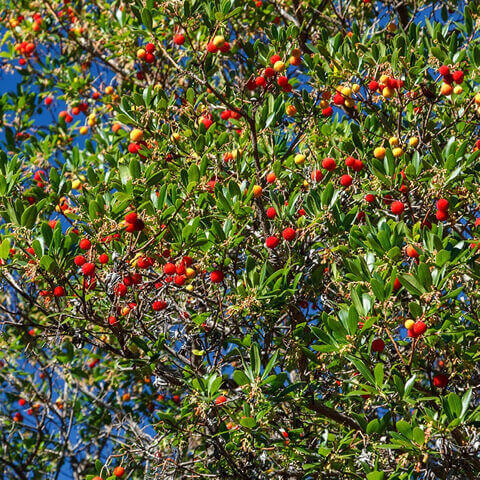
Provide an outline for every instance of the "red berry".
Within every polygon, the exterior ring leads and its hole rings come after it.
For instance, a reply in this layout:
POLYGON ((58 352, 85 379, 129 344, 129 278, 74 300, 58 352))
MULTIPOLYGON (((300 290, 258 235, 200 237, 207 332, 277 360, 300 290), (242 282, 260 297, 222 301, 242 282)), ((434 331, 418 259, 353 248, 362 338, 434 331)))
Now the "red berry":
POLYGON ((459 70, 460 71, 457 71, 453 72, 452 76, 454 81, 456 84, 460 84, 463 83, 464 79, 464 72, 459 70))
POLYGON ((438 210, 448 210, 449 206, 449 203, 447 199, 442 198, 437 201, 436 206, 438 210))
POLYGON ((122 477, 125 473, 125 469, 123 467, 119 466, 117 466, 114 470, 114 472, 113 472, 116 477, 122 477))
POLYGON ((394 201, 391 205, 391 212, 396 215, 401 215, 403 212, 405 207, 402 201, 394 201))
POLYGON ((376 91, 379 87, 379 83, 376 81, 373 80, 369 82, 368 87, 370 91, 376 91))
POLYGON ((166 302, 165 302, 161 300, 153 302, 152 307, 153 310, 155 311, 159 311, 164 310, 167 306, 166 302))
POLYGON ((262 76, 260 76, 255 79, 255 83, 257 87, 262 87, 266 85, 266 79, 262 76))
POLYGON ((321 181, 323 177, 323 173, 319 170, 313 170, 311 174, 311 179, 314 181, 319 182, 321 181))
POLYGON ((58 286, 54 288, 54 292, 53 292, 55 297, 61 297, 65 295, 65 290, 63 286, 58 286))
POLYGON ((288 78, 285 76, 279 76, 277 80, 278 85, 283 88, 287 86, 288 84, 288 78))
POLYGON ((266 247, 270 249, 273 249, 277 247, 279 243, 279 239, 277 237, 273 236, 269 236, 266 240, 266 247))
POLYGON ((336 167, 336 163, 334 159, 329 157, 325 158, 324 158, 322 162, 322 167, 328 171, 333 171, 336 167))
POLYGON ((108 263, 109 259, 109 256, 105 253, 104 253, 100 255, 98 261, 99 259, 99 263, 104 264, 108 263))
POLYGON ((333 110, 331 106, 325 107, 327 108, 322 109, 322 115, 326 117, 330 117, 333 113, 333 110))
POLYGON ((170 275, 172 275, 176 273, 176 268, 174 264, 172 263, 166 263, 164 266, 163 270, 165 274, 170 275))
POLYGON ((79 267, 85 264, 86 260, 84 256, 83 255, 79 255, 74 258, 74 263, 79 267))
POLYGON ((183 285, 184 284, 186 280, 186 276, 184 275, 176 275, 174 279, 174 283, 179 286, 183 285))
POLYGON ((81 239, 79 243, 79 248, 83 250, 88 250, 90 249, 92 245, 90 240, 85 238, 83 239, 81 239))
POLYGON ((448 382, 449 379, 448 379, 447 375, 441 373, 436 375, 435 375, 433 379, 433 385, 438 388, 444 388, 447 386, 448 382))
POLYGON ((267 78, 271 78, 271 77, 275 76, 275 70, 271 67, 266 67, 264 72, 264 76, 267 78))
POLYGON ((189 256, 184 256, 182 259, 182 263, 187 267, 191 266, 193 263, 193 259, 189 256))
POLYGON ((347 156, 345 160, 345 165, 348 167, 352 168, 354 165, 356 160, 355 158, 351 156, 347 156))
POLYGON ((215 400, 215 405, 220 405, 224 404, 227 400, 227 398, 223 395, 219 395, 215 400))
POLYGON ((218 52, 218 48, 212 43, 214 42, 209 42, 207 45, 207 51, 210 53, 216 53, 218 52))
POLYGON ((224 275, 222 271, 220 270, 215 270, 211 272, 210 277, 212 283, 221 283, 224 278, 224 275))
POLYGON ((346 174, 341 177, 340 182, 342 186, 347 187, 351 185, 352 183, 352 178, 350 175, 346 174))
POLYGON ((182 34, 175 34, 173 38, 174 43, 179 46, 183 45, 185 42, 185 36, 182 34))
POLYGON ((131 212, 127 214, 126 215, 124 219, 126 223, 133 224, 136 222, 138 217, 136 212, 131 212))
POLYGON ((375 196, 372 194, 366 194, 364 198, 367 203, 373 203, 375 200, 375 196))
POLYGON ((384 350, 385 346, 385 345, 384 341, 380 338, 375 338, 377 339, 374 339, 371 346, 371 350, 374 352, 381 352, 384 350))
POLYGON ((128 290, 126 285, 124 283, 120 283, 115 287, 114 291, 116 295, 122 297, 126 295, 128 290))
POLYGON ((422 321, 417 321, 413 326, 412 328, 414 336, 417 337, 425 333, 427 329, 427 328, 426 324, 422 321))
POLYGON ((148 53, 153 53, 155 50, 155 45, 152 43, 147 43, 145 47, 145 51, 148 53))
POLYGON ((334 104, 337 105, 343 105, 345 102, 345 98, 340 94, 338 93, 334 95, 333 100, 334 104))
POLYGON ((395 278, 394 284, 393 288, 395 289, 393 290, 399 290, 401 287, 402 286, 398 278, 395 278))
POLYGON ((438 70, 439 74, 443 76, 444 76, 450 73, 450 70, 448 66, 444 65, 442 65, 438 70))
POLYGON ((282 60, 280 56, 276 54, 277 55, 273 55, 270 59, 270 63, 273 65, 278 61, 282 60))
POLYGON ((82 271, 85 276, 93 276, 95 272, 95 265, 92 263, 85 263, 82 267, 82 271))
POLYGON ((284 229, 282 233, 283 238, 287 241, 290 242, 294 240, 296 236, 296 232, 293 228, 289 227, 288 227, 284 229))
POLYGON ((267 174, 266 179, 268 183, 274 183, 276 181, 276 177, 275 173, 271 172, 272 173, 267 174))
POLYGON ((356 159, 352 168, 353 168, 354 171, 360 171, 364 168, 364 164, 361 160, 357 159, 356 159))
POLYGON ((448 211, 444 210, 437 210, 435 215, 437 220, 440 221, 445 221, 448 219, 449 215, 448 211))
POLYGON ((267 217, 270 219, 274 219, 277 215, 277 213, 274 207, 269 207, 266 212, 267 217))

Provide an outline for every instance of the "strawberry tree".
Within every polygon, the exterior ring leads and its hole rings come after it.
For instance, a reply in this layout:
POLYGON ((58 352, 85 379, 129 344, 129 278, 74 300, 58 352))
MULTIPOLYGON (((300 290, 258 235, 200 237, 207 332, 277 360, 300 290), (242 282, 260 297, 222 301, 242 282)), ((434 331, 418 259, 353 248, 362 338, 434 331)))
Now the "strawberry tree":
POLYGON ((94 1, 9 2, 2 0, 2 69, 0 179, 0 265, 2 342, 0 478, 70 478, 91 480, 160 478, 277 479, 475 479, 480 474, 478 334, 479 225, 478 182, 480 91, 479 7, 473 2, 276 0, 94 1))

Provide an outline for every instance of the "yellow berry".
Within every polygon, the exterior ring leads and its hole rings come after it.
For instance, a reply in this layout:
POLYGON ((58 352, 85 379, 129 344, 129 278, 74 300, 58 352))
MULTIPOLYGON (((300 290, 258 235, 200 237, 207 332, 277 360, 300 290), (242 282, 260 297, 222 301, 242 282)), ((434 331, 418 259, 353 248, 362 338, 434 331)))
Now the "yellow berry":
POLYGON ((257 198, 261 196, 263 190, 261 186, 257 185, 256 184, 253 188, 253 194, 255 198, 257 198))
POLYGON ((378 159, 382 159, 385 157, 386 153, 386 149, 383 147, 378 147, 374 149, 374 157, 378 159))
POLYGON ((212 42, 215 46, 215 47, 220 48, 225 44, 225 39, 222 35, 218 35, 216 36, 215 36, 212 42))
POLYGON ((403 155, 404 152, 402 148, 398 147, 396 149, 395 147, 392 151, 393 156, 397 158, 403 155))
POLYGON ((296 165, 302 165, 305 163, 306 157, 304 154, 298 154, 294 156, 294 161, 296 165))
POLYGON ((130 133, 130 140, 133 142, 137 142, 142 140, 143 138, 143 131, 139 129, 133 129, 130 133))
POLYGON ((389 87, 384 87, 382 91, 382 95, 386 98, 391 98, 394 94, 394 90, 389 87))
POLYGON ((390 145, 393 146, 397 146, 399 145, 399 141, 398 137, 391 137, 389 140, 390 145))
POLYGON ((413 320, 409 319, 405 321, 404 326, 407 330, 408 330, 413 327, 413 326, 415 323, 413 320))
POLYGON ((409 145, 414 148, 419 144, 419 140, 418 137, 411 137, 409 140, 409 145))
POLYGON ((275 63, 273 67, 274 71, 278 73, 279 72, 281 72, 285 70, 285 63, 279 60, 280 61, 275 62, 275 63))
POLYGON ((297 112, 297 110, 295 106, 293 105, 289 105, 286 107, 286 111, 287 115, 292 116, 296 114, 297 112))

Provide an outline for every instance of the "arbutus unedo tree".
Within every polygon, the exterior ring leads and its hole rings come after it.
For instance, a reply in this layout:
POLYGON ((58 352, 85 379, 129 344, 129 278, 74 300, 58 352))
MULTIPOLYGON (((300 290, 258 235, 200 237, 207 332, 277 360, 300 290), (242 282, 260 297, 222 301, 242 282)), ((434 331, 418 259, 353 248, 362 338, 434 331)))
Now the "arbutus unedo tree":
POLYGON ((335 479, 399 480, 476 479, 480 476, 479 346, 479 168, 480 68, 479 7, 475 2, 422 1, 314 0, 56 1, 2 1, 0 203, 0 317, 2 326, 0 384, 0 479, 152 479, 292 480, 335 479))

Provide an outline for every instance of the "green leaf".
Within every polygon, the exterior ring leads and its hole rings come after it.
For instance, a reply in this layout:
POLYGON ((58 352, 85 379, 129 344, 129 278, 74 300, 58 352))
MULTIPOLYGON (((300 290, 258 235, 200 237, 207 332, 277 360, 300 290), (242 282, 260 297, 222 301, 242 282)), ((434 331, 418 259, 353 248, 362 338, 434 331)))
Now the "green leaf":
POLYGON ((11 246, 10 239, 5 237, 0 245, 0 258, 4 260, 8 258, 10 251, 11 246))
POLYGON ((413 439, 417 444, 422 445, 425 441, 425 435, 423 430, 418 427, 415 427, 413 430, 413 439))
POLYGON ((347 355, 346 358, 353 364, 366 380, 368 380, 371 384, 375 385, 375 379, 371 372, 366 366, 363 362, 363 361, 357 358, 347 355))
POLYGON ((375 381, 376 385, 380 387, 383 385, 384 379, 384 367, 383 363, 377 363, 377 364, 374 369, 374 373, 375 381))
POLYGON ((403 420, 399 420, 396 424, 396 430, 400 433, 408 438, 411 438, 412 433, 412 429, 411 425, 407 422, 403 420))
POLYGON ((249 429, 253 429, 256 425, 257 424, 254 418, 250 417, 244 417, 240 419, 240 424, 244 427, 249 429))
POLYGON ((32 228, 35 223, 37 216, 37 209, 36 205, 31 205, 22 213, 21 218, 21 222, 20 222, 22 226, 29 229, 32 228))
POLYGON ((139 162, 137 158, 134 157, 130 162, 129 167, 130 174, 133 179, 137 179, 141 177, 141 167, 139 162))
POLYGON ((422 284, 411 274, 403 274, 398 277, 401 283, 411 294, 416 295, 422 295, 426 291, 422 284))
POLYGON ((444 265, 448 262, 450 258, 451 252, 446 250, 441 250, 436 254, 436 258, 435 260, 436 264, 438 267, 442 267, 444 265))
POLYGON ((143 24, 146 28, 147 30, 151 31, 152 29, 153 24, 152 19, 152 15, 148 8, 143 8, 141 15, 141 17, 143 24))
POLYGON ((98 459, 96 459, 95 462, 95 468, 96 472, 100 475, 102 471, 103 467, 103 463, 98 459))
POLYGON ((420 263, 417 270, 418 270, 418 276, 421 283, 425 288, 426 290, 430 289, 430 288, 432 284, 432 278, 430 270, 428 266, 424 263, 420 263))
POLYGON ((256 343, 253 343, 250 352, 250 358, 252 369, 256 376, 260 375, 261 368, 261 364, 260 349, 258 343, 254 342, 256 343))
POLYGON ((377 471, 373 471, 373 472, 368 473, 366 477, 367 480, 384 480, 384 472, 377 471))
POLYGON ((246 385, 251 383, 249 379, 246 374, 243 371, 237 370, 233 372, 233 378, 236 383, 240 386, 246 385))
POLYGON ((371 421, 368 424, 366 428, 366 432, 367 434, 378 433, 380 430, 381 425, 378 419, 376 418, 371 421))

